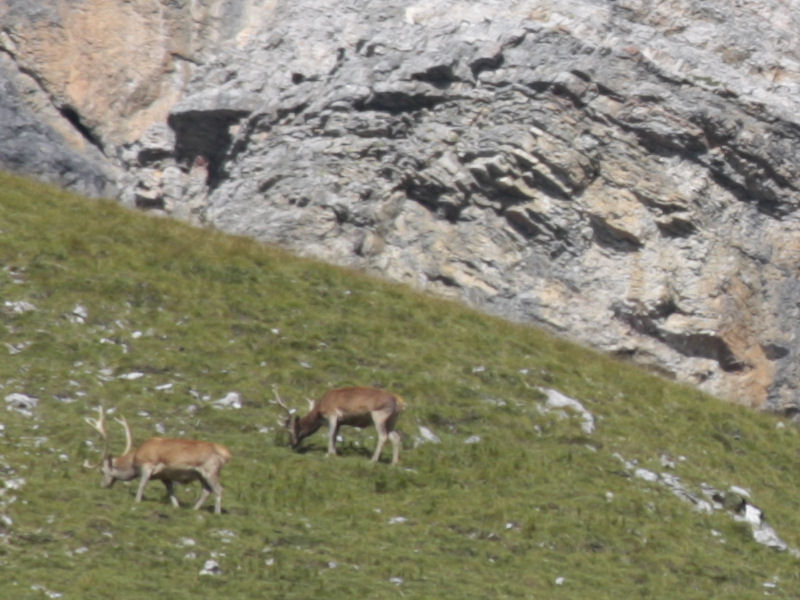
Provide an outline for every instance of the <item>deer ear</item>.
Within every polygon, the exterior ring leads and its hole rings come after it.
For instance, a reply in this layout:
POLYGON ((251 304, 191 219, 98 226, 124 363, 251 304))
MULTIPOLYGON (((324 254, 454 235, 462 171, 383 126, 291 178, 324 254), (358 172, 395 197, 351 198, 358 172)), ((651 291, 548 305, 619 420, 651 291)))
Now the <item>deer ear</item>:
POLYGON ((307 398, 306 400, 307 400, 309 406, 309 410, 313 410, 315 406, 315 401, 311 399, 307 398))

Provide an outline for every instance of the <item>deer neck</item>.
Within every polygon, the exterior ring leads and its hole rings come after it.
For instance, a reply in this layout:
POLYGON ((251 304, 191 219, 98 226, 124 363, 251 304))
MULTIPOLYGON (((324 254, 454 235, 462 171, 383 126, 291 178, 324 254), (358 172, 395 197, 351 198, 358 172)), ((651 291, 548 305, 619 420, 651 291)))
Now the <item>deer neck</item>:
POLYGON ((318 409, 314 408, 307 414, 303 417, 299 419, 297 426, 298 439, 302 439, 314 433, 320 428, 324 421, 323 417, 318 409))
POLYGON ((112 459, 111 464, 111 473, 115 479, 126 481, 133 479, 139 475, 139 469, 134 460, 134 452, 129 452, 129 453, 116 458, 112 459))

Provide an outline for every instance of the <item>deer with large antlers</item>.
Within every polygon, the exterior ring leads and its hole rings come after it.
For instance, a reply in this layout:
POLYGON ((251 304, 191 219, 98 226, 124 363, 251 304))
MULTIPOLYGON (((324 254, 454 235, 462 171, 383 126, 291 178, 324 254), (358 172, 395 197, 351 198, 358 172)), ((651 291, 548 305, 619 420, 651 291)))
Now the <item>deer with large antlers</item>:
POLYGON ((291 448, 296 449, 302 440, 316 432, 324 424, 328 424, 328 456, 336 455, 336 440, 340 426, 345 425, 361 428, 374 424, 378 435, 378 440, 371 462, 378 462, 387 439, 392 442, 393 450, 392 464, 398 464, 401 441, 400 435, 394 428, 397 419, 404 408, 404 400, 399 396, 383 390, 369 387, 347 387, 330 390, 317 402, 309 401, 309 411, 304 417, 298 417, 278 395, 277 387, 273 384, 274 403, 286 410, 287 416, 283 423, 289 432, 291 448))
POLYGON ((220 482, 220 470, 233 456, 227 448, 217 443, 194 440, 156 437, 146 440, 133 451, 130 427, 124 417, 115 420, 125 428, 126 448, 122 455, 115 458, 110 455, 103 406, 98 409, 98 419, 86 418, 86 422, 100 434, 103 440, 103 456, 99 464, 92 465, 86 460, 84 466, 91 469, 100 466, 103 476, 101 487, 111 487, 117 480, 128 481, 139 478, 136 501, 141 502, 145 487, 150 479, 159 479, 165 484, 169 499, 176 508, 180 505, 174 491, 174 483, 186 484, 198 480, 204 489, 193 509, 199 509, 211 493, 215 494, 215 513, 220 515, 222 490, 220 482))

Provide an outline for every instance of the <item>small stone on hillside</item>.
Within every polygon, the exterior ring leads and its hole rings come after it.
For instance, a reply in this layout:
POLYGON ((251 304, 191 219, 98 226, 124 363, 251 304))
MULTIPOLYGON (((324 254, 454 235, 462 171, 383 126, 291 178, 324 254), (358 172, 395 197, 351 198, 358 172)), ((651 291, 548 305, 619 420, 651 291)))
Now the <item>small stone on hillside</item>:
POLYGON ((401 516, 395 516, 397 517, 393 517, 387 522, 390 524, 402 524, 407 522, 409 520, 405 517, 401 516))
POLYGON ((216 560, 210 559, 205 561, 203 568, 200 570, 199 575, 220 575, 222 572, 221 568, 219 564, 216 560))
POLYGON ((422 442, 428 442, 437 444, 442 443, 440 439, 433 431, 428 428, 421 425, 418 427, 422 442))
POLYGON ((119 376, 120 379, 131 380, 136 380, 141 378, 144 377, 144 373, 138 372, 131 372, 119 376))
POLYGON ((237 410, 242 408, 241 397, 237 392, 230 392, 223 397, 223 398, 216 400, 213 404, 214 407, 220 409, 233 409, 237 410))
POLYGON ((11 313, 16 314, 22 314, 26 312, 29 312, 37 310, 35 306, 29 302, 25 301, 6 301, 4 305, 11 313))
POLYGON ((21 393, 11 393, 4 398, 7 405, 7 409, 17 412, 25 416, 30 417, 33 415, 33 410, 38 406, 38 399, 21 393))
POLYGON ((548 397, 542 409, 546 412, 561 409, 569 409, 577 412, 580 416, 582 421, 581 426, 582 431, 587 435, 592 434, 595 430, 595 421, 593 415, 577 400, 567 396, 556 390, 552 389, 538 388, 548 397))
POLYGON ((85 306, 78 304, 73 308, 72 312, 68 315, 68 319, 71 323, 78 324, 84 324, 88 316, 88 310, 85 306))

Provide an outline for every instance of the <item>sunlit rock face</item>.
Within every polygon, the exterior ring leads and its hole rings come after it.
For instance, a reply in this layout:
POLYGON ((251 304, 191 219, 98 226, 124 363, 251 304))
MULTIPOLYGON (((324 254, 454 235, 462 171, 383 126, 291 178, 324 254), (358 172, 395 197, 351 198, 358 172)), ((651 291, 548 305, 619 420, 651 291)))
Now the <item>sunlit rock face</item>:
MULTIPOLYGON (((537 324, 594 347, 629 358, 733 401, 779 411, 797 408, 800 233, 798 226, 800 126, 800 12, 777 0, 720 5, 709 0, 641 1, 306 1, 226 0, 190 2, 63 0, 40 9, 23 0, 9 0, 0 9, 0 72, 16 94, 15 114, 33 118, 50 145, 95 169, 96 181, 64 168, 79 185, 109 190, 124 203, 286 246, 297 252, 374 272, 515 320, 537 324)), ((25 170, 7 158, 20 155, 0 140, 0 163, 25 170)))

